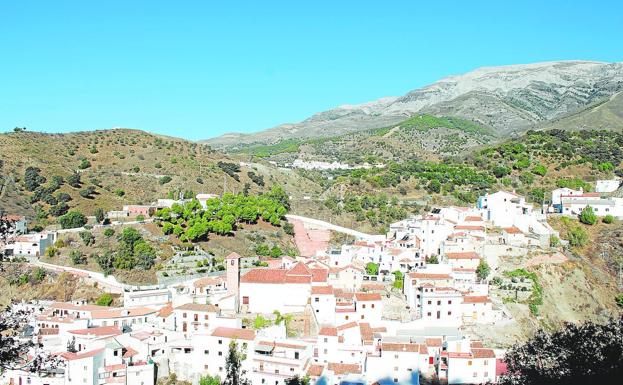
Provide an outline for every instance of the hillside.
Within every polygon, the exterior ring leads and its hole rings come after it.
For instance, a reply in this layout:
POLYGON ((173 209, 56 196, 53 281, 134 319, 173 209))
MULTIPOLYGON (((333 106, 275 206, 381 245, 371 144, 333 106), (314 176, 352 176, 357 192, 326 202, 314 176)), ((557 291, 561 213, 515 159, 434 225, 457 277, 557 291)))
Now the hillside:
POLYGON ((608 99, 602 101, 594 104, 582 110, 564 117, 548 122, 543 126, 549 129, 568 129, 573 130, 596 129, 619 131, 623 130, 623 92, 619 92, 608 99))
POLYGON ((123 204, 148 204, 159 198, 176 196, 184 191, 188 194, 203 193, 242 192, 246 187, 249 192, 264 191, 273 184, 280 184, 297 196, 302 191, 314 192, 318 187, 293 172, 260 165, 240 165, 240 160, 213 150, 208 146, 176 138, 160 136, 136 130, 116 129, 64 134, 47 134, 32 132, 15 132, 0 135, 0 193, 2 197, 0 208, 8 213, 23 214, 44 224, 55 222, 55 217, 74 207, 90 216, 99 208, 106 210, 120 209, 123 204))
POLYGON ((514 132, 528 129, 546 121, 559 118, 571 114, 610 97, 623 89, 623 63, 609 63, 578 61, 565 61, 481 68, 462 75, 448 77, 430 85, 410 92, 400 97, 385 98, 358 105, 344 105, 331 110, 320 112, 299 123, 283 125, 253 134, 229 134, 204 141, 217 148, 235 149, 255 144, 272 144, 291 139, 303 140, 344 135, 348 133, 392 126, 414 115, 427 113, 438 116, 451 116, 465 119, 493 129, 498 136, 507 136, 514 132))

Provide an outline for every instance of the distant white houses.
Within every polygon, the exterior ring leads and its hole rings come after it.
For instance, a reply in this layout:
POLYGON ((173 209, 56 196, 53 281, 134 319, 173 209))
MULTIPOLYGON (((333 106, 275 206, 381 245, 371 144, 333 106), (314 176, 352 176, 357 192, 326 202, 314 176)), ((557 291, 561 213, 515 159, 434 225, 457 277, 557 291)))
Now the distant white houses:
POLYGON ((599 193, 610 193, 616 191, 621 185, 621 180, 619 179, 611 179, 607 180, 597 180, 596 182, 595 191, 599 193))

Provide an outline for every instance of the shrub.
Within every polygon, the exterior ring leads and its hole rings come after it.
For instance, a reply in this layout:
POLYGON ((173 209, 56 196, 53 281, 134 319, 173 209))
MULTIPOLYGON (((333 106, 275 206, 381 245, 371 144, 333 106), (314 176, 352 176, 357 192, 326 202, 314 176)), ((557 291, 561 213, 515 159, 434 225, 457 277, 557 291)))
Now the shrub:
POLYGON ((597 222, 597 218, 592 208, 593 207, 587 206, 582 211, 579 218, 582 223, 589 225, 593 225, 597 222))
POLYGON ((88 246, 92 245, 95 241, 95 239, 93 235, 90 231, 83 231, 79 233, 79 235, 86 246, 88 246))
POLYGON ((76 228, 82 227, 87 223, 87 219, 83 214, 76 210, 72 210, 58 218, 60 224, 63 229, 76 228))
POLYGON ((578 247, 585 246, 588 242, 588 235, 584 229, 578 226, 574 226, 568 230, 567 237, 569 242, 571 246, 578 247))
POLYGON ((109 306, 112 304, 113 300, 113 298, 111 294, 109 293, 103 293, 96 301, 96 305, 103 306, 109 306))
POLYGON ((159 184, 162 185, 166 184, 172 181, 172 178, 169 176, 164 176, 159 179, 159 184))
POLYGON ((109 237, 113 236, 115 234, 115 230, 111 228, 106 228, 103 233, 105 235, 103 236, 109 237))
POLYGON ((79 265, 86 264, 87 260, 86 256, 81 252, 78 250, 72 250, 69 255, 74 265, 79 265))
POLYGON ((612 215, 608 214, 609 215, 604 216, 602 220, 602 222, 606 224, 610 224, 614 222, 614 217, 612 215))
POLYGON ((365 268, 368 275, 378 275, 379 269, 379 265, 375 263, 371 262, 370 262, 366 264, 365 268))
POLYGON ((284 222, 283 228, 285 233, 292 236, 295 234, 294 227, 290 222, 286 222, 285 224, 284 222))

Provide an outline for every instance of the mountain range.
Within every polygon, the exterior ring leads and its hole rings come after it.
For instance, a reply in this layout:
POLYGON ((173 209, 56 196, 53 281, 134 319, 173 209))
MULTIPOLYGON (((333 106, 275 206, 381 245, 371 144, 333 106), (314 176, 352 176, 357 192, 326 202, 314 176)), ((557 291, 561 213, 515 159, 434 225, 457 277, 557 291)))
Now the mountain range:
POLYGON ((558 61, 530 64, 480 68, 465 74, 445 78, 425 87, 413 90, 400 97, 388 97, 357 105, 343 105, 327 111, 320 112, 299 123, 283 124, 266 130, 248 134, 231 133, 203 141, 213 147, 228 150, 239 149, 250 145, 278 143, 285 140, 304 140, 331 137, 374 129, 394 126, 414 116, 423 114, 460 118, 490 129, 497 137, 502 138, 533 128, 541 128, 552 124, 558 127, 569 124, 576 128, 595 123, 595 117, 608 118, 607 126, 614 124, 618 129, 621 124, 621 97, 618 93, 623 90, 623 63, 610 63, 586 61, 558 61), (588 113, 592 114, 587 118, 582 117, 588 113))

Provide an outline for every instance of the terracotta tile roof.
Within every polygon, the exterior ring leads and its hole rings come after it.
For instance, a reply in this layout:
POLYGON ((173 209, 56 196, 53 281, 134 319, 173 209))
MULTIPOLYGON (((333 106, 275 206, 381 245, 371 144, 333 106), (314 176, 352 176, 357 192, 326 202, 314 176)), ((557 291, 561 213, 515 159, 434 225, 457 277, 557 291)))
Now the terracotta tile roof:
POLYGON ((450 358, 460 358, 464 359, 469 358, 473 358, 473 357, 471 353, 461 352, 462 353, 456 352, 444 352, 440 355, 445 356, 446 356, 450 358))
POLYGON ((226 259, 240 259, 241 257, 238 253, 234 252, 231 253, 224 258, 226 259))
POLYGON ((445 254, 448 259, 480 259, 479 255, 475 252, 456 252, 454 253, 447 253, 445 254))
POLYGON ((351 323, 344 324, 337 327, 337 330, 340 331, 356 327, 359 325, 355 322, 349 322, 351 323))
POLYGON ((467 216, 465 219, 466 222, 475 222, 482 221, 483 219, 482 217, 478 216, 467 216))
POLYGON ((353 308, 336 308, 335 311, 335 313, 354 313, 355 311, 355 309, 353 308))
POLYGON ((143 316, 151 314, 156 313, 156 310, 146 307, 139 307, 135 308, 121 308, 91 311, 91 319, 104 319, 113 318, 132 317, 143 316))
POLYGON ((68 333, 86 336, 91 335, 99 337, 106 336, 114 336, 122 334, 118 326, 103 326, 101 327, 97 327, 84 329, 72 330, 68 331, 68 333))
POLYGON ((97 349, 89 351, 77 353, 65 352, 60 353, 59 355, 68 361, 72 361, 86 358, 90 358, 95 356, 103 352, 105 348, 99 348, 101 349, 97 349))
POLYGON ((255 338, 255 330, 224 327, 218 327, 210 334, 213 336, 233 339, 237 339, 252 340, 255 338))
POLYGON ((333 287, 331 286, 312 286, 311 293, 311 294, 322 295, 332 295, 333 293, 333 287))
POLYGON ((353 373, 357 374, 361 374, 361 370, 360 366, 356 364, 352 364, 334 363, 329 362, 328 365, 328 369, 332 371, 337 375, 349 374, 353 373))
POLYGON ((378 293, 366 293, 358 292, 354 294, 357 301, 381 301, 381 295, 378 293))
POLYGON ((283 283, 285 280, 286 270, 282 269, 267 269, 255 268, 257 269, 252 269, 242 276, 240 280, 241 283, 274 283, 272 284, 283 283))
POLYGON ((175 310, 184 310, 189 311, 200 312, 217 313, 220 311, 219 308, 214 305, 210 304, 202 304, 189 303, 181 305, 175 308, 175 310))
POLYGON ((337 336, 337 328, 333 327, 324 327, 320 329, 319 334, 319 335, 328 336, 337 336))
POLYGON ((449 279, 453 278, 448 274, 430 273, 424 273, 412 272, 414 273, 409 273, 409 277, 411 278, 418 279, 441 280, 449 279))
POLYGON ((303 263, 299 262, 291 270, 281 269, 260 268, 252 269, 243 276, 241 278, 240 283, 251 283, 274 284, 287 283, 300 284, 311 283, 313 274, 316 278, 315 282, 322 282, 326 281, 326 277, 323 272, 319 271, 323 269, 312 269, 317 271, 315 273, 308 268, 303 263))
POLYGON ((312 270, 311 268, 312 278, 312 282, 327 282, 328 276, 328 269, 322 268, 313 268, 312 270))
POLYGON ((311 364, 313 365, 310 365, 307 371, 307 375, 311 377, 321 377, 324 370, 324 366, 315 364, 311 364))
POLYGON ((400 352, 402 351, 407 352, 418 352, 420 351, 419 344, 407 343, 382 343, 381 345, 381 349, 385 351, 389 351, 400 352))
POLYGON ((222 278, 218 277, 204 277, 197 280, 192 285, 196 288, 208 286, 216 286, 223 283, 223 282, 222 278))
POLYGON ((495 358, 495 353, 493 349, 479 348, 473 348, 472 350, 472 354, 474 358, 495 358))
POLYGON ((361 323, 359 324, 360 332, 361 336, 365 344, 372 344, 373 340, 373 331, 369 323, 361 323))
POLYGON ((126 351, 123 355, 123 358, 129 358, 134 356, 138 354, 138 351, 130 347, 128 347, 127 346, 126 351))
POLYGON ((165 318, 173 314, 173 307, 171 302, 169 302, 169 303, 161 308, 156 315, 159 317, 161 317, 165 318))
POLYGON ((488 296, 464 296, 463 299, 463 303, 484 303, 491 302, 488 296))
POLYGON ((484 231, 485 228, 483 226, 469 225, 459 225, 455 226, 456 231, 457 230, 467 230, 480 231, 484 231))
POLYGON ((106 309, 108 308, 104 306, 92 305, 76 305, 72 303, 66 302, 53 302, 49 307, 53 309, 65 310, 86 311, 90 311, 106 309))
POLYGON ((470 344, 470 348, 474 349, 475 348, 484 348, 482 341, 472 341, 470 344))
POLYGON ((298 262, 294 267, 287 271, 286 275, 299 276, 311 276, 311 272, 308 267, 304 264, 300 262, 298 262))
POLYGON ((307 347, 305 345, 301 345, 285 343, 281 342, 273 341, 260 341, 259 344, 264 345, 276 347, 279 347, 293 349, 302 350, 300 349, 304 349, 307 347))
POLYGON ((362 288, 369 290, 376 290, 378 291, 383 290, 385 289, 385 285, 380 283, 364 283, 360 286, 362 286, 362 288))
POLYGON ((425 342, 428 347, 441 347, 442 345, 442 339, 440 338, 427 338, 426 337, 425 342))
POLYGON ((513 227, 504 228, 503 230, 507 233, 510 234, 523 234, 523 232, 518 228, 513 226, 513 227))

